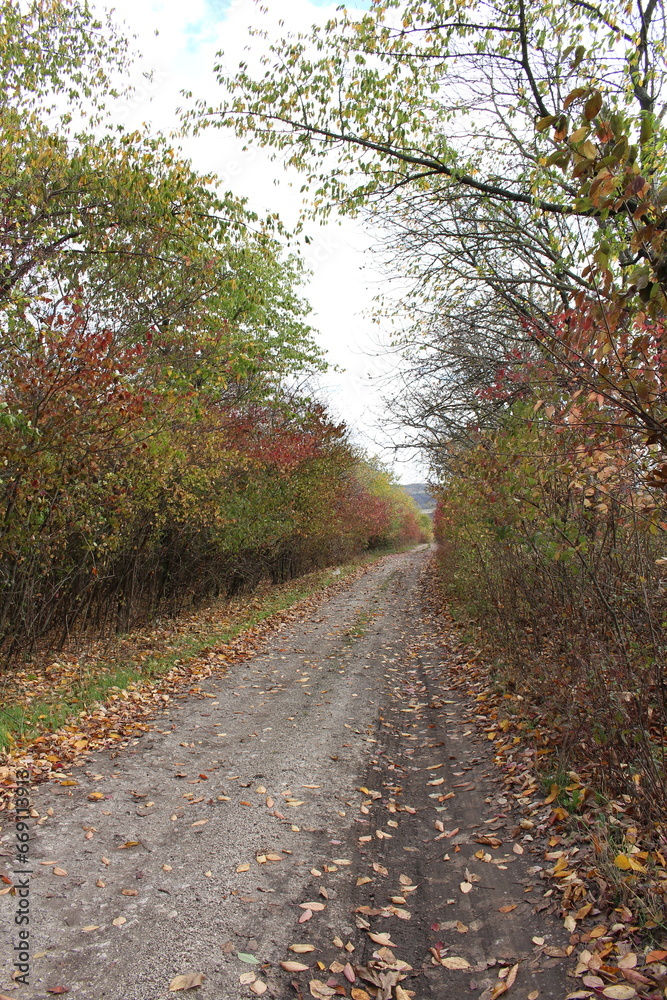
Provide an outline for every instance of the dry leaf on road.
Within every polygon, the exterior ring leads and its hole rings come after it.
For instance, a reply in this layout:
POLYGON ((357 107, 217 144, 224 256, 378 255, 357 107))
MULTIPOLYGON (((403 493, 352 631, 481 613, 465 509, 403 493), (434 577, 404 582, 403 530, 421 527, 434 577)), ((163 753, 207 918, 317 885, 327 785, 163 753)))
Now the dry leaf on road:
POLYGON ((201 985, 205 977, 202 973, 191 973, 189 974, 176 976, 170 983, 169 988, 170 991, 180 991, 192 989, 201 985))

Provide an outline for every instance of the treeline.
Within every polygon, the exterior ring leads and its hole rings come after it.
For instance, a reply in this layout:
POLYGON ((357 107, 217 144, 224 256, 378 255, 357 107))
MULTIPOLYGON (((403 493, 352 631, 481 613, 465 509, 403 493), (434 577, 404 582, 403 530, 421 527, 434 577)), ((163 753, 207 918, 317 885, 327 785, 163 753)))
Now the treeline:
POLYGON ((224 95, 217 109, 196 108, 208 125, 243 129, 252 121, 257 142, 283 152, 306 175, 313 214, 327 214, 332 204, 352 213, 364 212, 380 231, 380 251, 408 289, 397 327, 406 362, 404 383, 393 402, 393 413, 412 444, 428 454, 439 502, 436 523, 445 587, 480 623, 496 659, 498 684, 538 707, 561 734, 561 771, 583 764, 605 790, 625 794, 637 813, 663 820, 667 783, 667 583, 667 210, 664 46, 666 19, 664 3, 638 5, 504 1, 498 3, 372 0, 368 12, 346 12, 300 36, 274 39, 264 48, 264 78, 242 63, 235 73, 219 70, 224 95))
POLYGON ((401 544, 421 538, 418 510, 384 472, 359 456, 322 407, 296 388, 324 366, 306 319, 308 309, 298 293, 302 277, 299 261, 284 251, 278 221, 257 218, 242 201, 217 191, 215 177, 202 177, 160 136, 126 132, 113 123, 104 105, 117 97, 114 82, 127 72, 128 49, 111 24, 99 25, 83 3, 23 4, 0 2, 0 463, 0 654, 5 657, 47 633, 65 636, 75 627, 119 628, 158 606, 176 609, 186 601, 255 586, 262 577, 279 581, 376 546, 401 544))

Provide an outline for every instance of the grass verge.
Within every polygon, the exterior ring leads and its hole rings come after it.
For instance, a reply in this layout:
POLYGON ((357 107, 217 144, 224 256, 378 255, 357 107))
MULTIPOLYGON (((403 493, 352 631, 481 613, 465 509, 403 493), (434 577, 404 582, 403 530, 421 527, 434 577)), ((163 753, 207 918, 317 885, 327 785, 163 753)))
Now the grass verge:
POLYGON ((382 549, 362 554, 346 564, 315 571, 283 584, 261 588, 254 593, 231 599, 222 598, 193 613, 134 631, 118 639, 118 649, 111 653, 91 652, 83 646, 55 662, 31 663, 7 672, 0 687, 0 752, 7 752, 19 743, 29 742, 45 733, 52 733, 90 708, 104 703, 117 692, 125 690, 134 683, 160 677, 176 666, 185 664, 214 647, 226 644, 275 615, 290 609, 303 600, 345 580, 362 568, 370 566, 386 555, 409 550, 412 546, 382 549))

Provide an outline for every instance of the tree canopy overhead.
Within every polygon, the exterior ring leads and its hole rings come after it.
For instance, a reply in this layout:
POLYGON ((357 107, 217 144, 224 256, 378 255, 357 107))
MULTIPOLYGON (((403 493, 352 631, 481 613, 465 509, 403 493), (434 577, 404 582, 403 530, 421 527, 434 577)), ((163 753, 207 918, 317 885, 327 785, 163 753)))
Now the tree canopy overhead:
MULTIPOLYGON (((652 348, 662 334, 652 327, 647 341, 641 331, 665 314, 667 275, 664 159, 665 131, 665 9, 658 0, 626 4, 524 2, 373 0, 367 13, 339 11, 334 19, 303 34, 265 40, 260 67, 253 53, 233 74, 217 70, 224 97, 217 107, 200 102, 187 116, 196 127, 226 126, 270 148, 304 174, 307 211, 326 216, 332 209, 371 212, 392 261, 413 278, 413 297, 408 301, 417 351, 436 343, 434 397, 425 408, 460 425, 499 409, 480 402, 502 360, 511 369, 546 355, 558 359, 567 396, 579 391, 597 393, 655 440, 667 445, 663 393, 654 391, 660 365, 652 348), (445 399, 452 388, 453 409, 445 399)), ((413 367, 413 392, 419 397, 423 367, 413 367)))

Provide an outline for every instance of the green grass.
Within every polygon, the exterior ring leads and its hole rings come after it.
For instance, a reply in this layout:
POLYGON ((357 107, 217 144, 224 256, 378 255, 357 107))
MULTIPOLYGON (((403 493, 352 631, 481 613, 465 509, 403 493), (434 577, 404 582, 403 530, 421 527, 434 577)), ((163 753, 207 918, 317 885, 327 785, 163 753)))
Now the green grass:
POLYGON ((412 546, 397 548, 386 548, 365 553, 346 564, 313 572, 262 593, 248 595, 246 609, 241 598, 238 618, 225 629, 217 628, 196 636, 174 635, 168 652, 156 654, 139 664, 129 660, 113 660, 95 663, 88 667, 82 667, 78 679, 66 688, 56 688, 51 696, 36 700, 27 706, 0 704, 0 751, 6 750, 17 742, 30 741, 41 734, 55 731, 69 721, 75 721, 79 714, 105 701, 115 692, 125 689, 134 682, 157 678, 169 672, 177 663, 184 664, 212 646, 227 643, 275 614, 292 608, 300 601, 317 593, 333 583, 342 581, 361 566, 370 565, 385 555, 409 550, 412 546))

